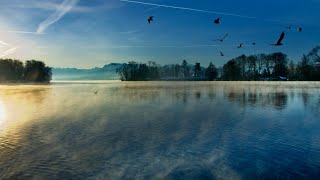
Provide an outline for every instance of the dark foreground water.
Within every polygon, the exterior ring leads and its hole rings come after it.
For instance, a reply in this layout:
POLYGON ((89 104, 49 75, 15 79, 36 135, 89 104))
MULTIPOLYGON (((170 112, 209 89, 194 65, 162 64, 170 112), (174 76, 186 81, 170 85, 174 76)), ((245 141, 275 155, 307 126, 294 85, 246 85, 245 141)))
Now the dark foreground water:
POLYGON ((225 82, 136 82, 128 83, 108 82, 54 83, 49 86, 0 86, 0 179, 222 179, 301 178, 314 179, 320 177, 320 83, 310 82, 302 83, 282 82, 225 82), (99 91, 96 96, 93 91, 99 91))

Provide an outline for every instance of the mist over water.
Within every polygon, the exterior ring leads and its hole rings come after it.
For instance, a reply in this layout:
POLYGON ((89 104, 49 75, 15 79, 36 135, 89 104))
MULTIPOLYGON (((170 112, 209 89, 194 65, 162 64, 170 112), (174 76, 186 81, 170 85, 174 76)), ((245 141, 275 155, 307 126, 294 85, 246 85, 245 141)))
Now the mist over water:
POLYGON ((92 82, 55 82, 47 86, 12 86, 0 85, 0 179, 142 179, 158 178, 173 179, 237 179, 260 178, 317 178, 320 174, 320 83, 315 82, 137 82, 96 81, 92 82), (99 91, 96 96, 92 91, 99 91))

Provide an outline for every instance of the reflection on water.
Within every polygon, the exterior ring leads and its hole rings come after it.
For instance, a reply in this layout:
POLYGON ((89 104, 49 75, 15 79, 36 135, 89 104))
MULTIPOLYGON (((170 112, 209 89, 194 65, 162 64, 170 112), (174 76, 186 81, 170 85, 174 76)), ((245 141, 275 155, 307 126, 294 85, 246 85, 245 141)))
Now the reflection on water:
POLYGON ((134 82, 70 83, 64 82, 46 86, 0 86, 0 179, 114 179, 147 179, 154 178, 177 179, 221 179, 276 178, 317 178, 320 174, 320 122, 318 117, 320 112, 320 83, 267 82, 263 83, 248 82, 134 82), (92 93, 99 89, 98 96, 92 93))
POLYGON ((0 125, 3 123, 6 117, 6 110, 4 104, 0 98, 0 125))

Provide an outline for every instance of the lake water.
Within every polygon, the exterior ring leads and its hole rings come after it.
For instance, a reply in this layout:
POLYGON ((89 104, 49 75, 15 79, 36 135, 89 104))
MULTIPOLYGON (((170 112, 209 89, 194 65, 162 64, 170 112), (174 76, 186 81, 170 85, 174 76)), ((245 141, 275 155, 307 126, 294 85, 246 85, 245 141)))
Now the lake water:
POLYGON ((92 81, 94 82, 55 82, 47 86, 20 85, 0 85, 0 179, 200 179, 219 179, 308 178, 312 179, 320 176, 320 83, 314 82, 151 82, 92 81), (96 96, 92 91, 99 91, 96 96))

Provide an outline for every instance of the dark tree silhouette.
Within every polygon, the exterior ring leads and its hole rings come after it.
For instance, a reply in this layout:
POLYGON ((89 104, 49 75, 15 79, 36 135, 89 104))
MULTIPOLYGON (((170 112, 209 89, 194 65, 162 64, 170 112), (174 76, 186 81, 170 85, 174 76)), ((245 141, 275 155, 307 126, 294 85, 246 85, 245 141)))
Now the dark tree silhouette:
POLYGON ((298 71, 299 77, 298 75, 298 80, 310 81, 315 79, 313 75, 315 70, 313 66, 313 65, 308 57, 309 56, 303 55, 302 59, 301 60, 298 65, 298 71))
POLYGON ((240 80, 240 66, 235 59, 228 61, 227 64, 224 65, 223 70, 223 79, 225 80, 229 80, 233 81, 240 80))
POLYGON ((26 61, 25 66, 20 60, 4 59, 0 59, 0 82, 43 82, 45 83, 50 82, 52 76, 51 69, 51 68, 46 66, 44 62, 32 60, 30 61, 26 61))
POLYGON ((33 60, 27 60, 25 64, 24 74, 24 78, 26 81, 33 82, 50 82, 52 77, 51 68, 46 66, 44 62, 33 60))
POLYGON ((270 55, 274 62, 274 73, 273 71, 274 77, 283 76, 281 77, 286 77, 287 75, 287 64, 288 62, 287 55, 286 55, 282 53, 278 52, 279 53, 274 53, 270 55))
POLYGON ((180 77, 181 71, 181 66, 179 64, 175 64, 177 65, 174 65, 174 77, 180 77))
POLYGON ((201 74, 201 67, 200 63, 196 63, 194 67, 194 75, 195 77, 199 77, 201 74))
POLYGON ((312 49, 308 55, 309 58, 311 58, 311 60, 315 61, 313 62, 318 62, 319 64, 320 60, 320 46, 316 46, 316 47, 312 49))
POLYGON ((184 78, 185 77, 190 77, 190 70, 188 64, 189 63, 185 60, 184 59, 181 66, 182 68, 184 78))
POLYGON ((246 78, 246 67, 248 63, 247 62, 247 57, 244 55, 242 55, 238 57, 237 56, 236 60, 238 63, 241 69, 241 73, 240 76, 242 80, 245 80, 246 78))
POLYGON ((23 71, 24 69, 23 64, 22 62, 18 60, 6 59, 0 59, 0 81, 3 82, 17 82, 22 80, 23 76, 23 71))
MULTIPOLYGON (((320 46, 319 46, 312 49, 308 55, 304 55, 302 59, 296 64, 291 60, 289 65, 287 55, 280 52, 269 54, 260 54, 247 56, 242 55, 227 62, 223 67, 222 74, 219 74, 219 79, 228 81, 231 80, 245 80, 249 81, 254 80, 305 80, 320 80, 320 46)), ((118 72, 122 80, 156 80, 161 78, 163 80, 216 80, 219 72, 211 62, 206 70, 198 63, 196 63, 193 69, 185 59, 181 65, 176 64, 160 66, 153 62, 149 62, 148 65, 144 64, 139 64, 135 62, 130 62, 122 67, 118 72), (190 78, 191 74, 194 74, 195 78, 190 78), (192 68, 193 72, 190 72, 192 68)))
POLYGON ((206 70, 205 74, 208 79, 208 80, 212 81, 216 79, 218 74, 217 70, 215 66, 211 61, 207 69, 206 70))
POLYGON ((297 68, 293 61, 291 60, 288 67, 288 74, 289 80, 296 80, 298 79, 297 72, 297 68))
POLYGON ((253 55, 249 56, 247 58, 248 70, 248 74, 247 72, 248 79, 253 80, 257 80, 257 56, 253 55))
POLYGON ((149 62, 148 65, 141 63, 139 64, 133 61, 127 64, 123 64, 123 65, 119 70, 118 68, 117 72, 120 76, 120 79, 123 81, 137 81, 154 80, 158 80, 159 78, 159 73, 157 65, 153 62, 149 62))

